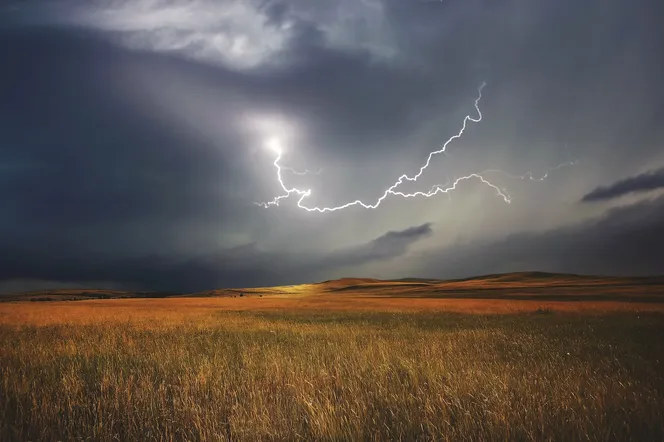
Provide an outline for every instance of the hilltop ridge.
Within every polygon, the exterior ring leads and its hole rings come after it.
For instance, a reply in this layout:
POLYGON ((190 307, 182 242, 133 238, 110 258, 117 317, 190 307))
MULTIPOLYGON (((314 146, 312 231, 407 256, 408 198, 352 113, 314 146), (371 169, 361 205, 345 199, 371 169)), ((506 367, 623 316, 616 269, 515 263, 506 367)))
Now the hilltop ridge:
POLYGON ((267 296, 295 297, 302 296, 328 296, 401 297, 503 299, 548 299, 573 300, 580 297, 595 299, 633 299, 653 301, 664 297, 664 276, 640 277, 615 277, 526 271, 453 279, 404 278, 388 280, 369 278, 348 277, 307 284, 267 287, 217 289, 193 293, 181 293, 92 289, 62 289, 34 291, 0 296, 0 301, 67 301, 101 299, 200 297, 267 296))

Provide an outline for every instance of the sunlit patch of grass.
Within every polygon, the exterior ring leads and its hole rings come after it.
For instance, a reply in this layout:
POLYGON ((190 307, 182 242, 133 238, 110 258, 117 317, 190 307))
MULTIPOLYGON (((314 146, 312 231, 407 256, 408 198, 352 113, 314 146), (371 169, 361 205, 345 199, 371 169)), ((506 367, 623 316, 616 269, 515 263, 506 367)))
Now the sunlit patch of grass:
POLYGON ((553 314, 473 315, 429 312, 273 311, 225 312, 213 309, 193 312, 162 300, 159 308, 116 310, 114 320, 92 308, 86 321, 35 316, 19 325, 14 318, 0 317, 0 439, 7 440, 329 440, 660 440, 664 439, 664 316, 658 314, 584 315, 553 314))

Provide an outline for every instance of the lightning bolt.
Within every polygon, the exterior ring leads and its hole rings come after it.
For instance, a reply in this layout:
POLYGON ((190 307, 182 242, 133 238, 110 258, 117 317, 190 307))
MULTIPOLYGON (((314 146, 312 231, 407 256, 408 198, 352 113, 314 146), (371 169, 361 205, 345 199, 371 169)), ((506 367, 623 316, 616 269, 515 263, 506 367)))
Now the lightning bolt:
POLYGON ((549 175, 552 172, 567 166, 572 166, 577 164, 579 162, 576 160, 572 160, 565 162, 561 163, 556 166, 551 168, 541 176, 535 177, 532 172, 528 172, 523 175, 513 175, 501 170, 497 169, 487 169, 480 173, 483 175, 489 173, 498 173, 512 179, 518 179, 525 180, 536 181, 540 182, 545 180, 549 175))
POLYGON ((287 170, 302 176, 308 172, 299 173, 291 168, 280 165, 280 161, 282 157, 282 151, 276 140, 270 140, 268 145, 277 155, 273 163, 277 173, 277 179, 284 193, 275 197, 273 200, 255 204, 265 208, 279 205, 282 200, 294 195, 298 195, 297 206, 309 212, 316 212, 321 213, 332 212, 355 206, 359 206, 366 209, 375 209, 390 195, 406 198, 423 197, 429 198, 441 193, 449 195, 458 185, 464 181, 475 179, 494 190, 497 195, 502 198, 505 203, 511 203, 511 198, 507 192, 485 178, 484 173, 499 172, 509 177, 521 179, 529 178, 538 181, 544 180, 552 170, 562 167, 569 163, 564 163, 549 171, 542 177, 536 179, 530 172, 522 176, 515 176, 496 169, 490 169, 480 173, 474 173, 455 179, 451 184, 435 185, 427 192, 419 191, 408 193, 396 190, 400 185, 407 181, 416 182, 429 166, 433 157, 440 154, 444 154, 451 143, 463 135, 469 122, 478 123, 483 119, 479 104, 482 97, 482 92, 487 83, 483 82, 478 89, 478 95, 474 102, 474 107, 477 113, 477 118, 467 114, 463 120, 460 130, 452 136, 437 150, 430 152, 426 161, 415 175, 411 176, 403 174, 373 203, 366 203, 360 200, 355 200, 342 205, 331 207, 309 207, 304 204, 304 200, 311 195, 312 189, 289 188, 283 180, 282 171, 287 170))
POLYGON ((295 169, 288 167, 284 166, 280 166, 282 170, 285 170, 290 172, 296 175, 302 176, 307 175, 319 175, 321 174, 323 169, 322 168, 317 170, 318 171, 311 171, 306 169, 303 171, 298 171, 295 169))

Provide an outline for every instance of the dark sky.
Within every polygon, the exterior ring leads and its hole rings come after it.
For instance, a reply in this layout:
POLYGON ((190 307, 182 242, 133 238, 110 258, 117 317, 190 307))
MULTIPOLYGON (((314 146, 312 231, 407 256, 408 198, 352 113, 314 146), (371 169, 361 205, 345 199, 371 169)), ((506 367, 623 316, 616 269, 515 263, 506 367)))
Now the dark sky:
POLYGON ((294 1, 121 0, 110 2, 84 0, 4 1, 0 15, 0 292, 47 287, 89 286, 184 291, 308 282, 345 276, 441 278, 524 270, 631 275, 664 273, 664 26, 664 4, 658 0, 529 0, 459 1, 377 0, 294 1), (454 190, 428 198, 390 195, 374 210, 356 206, 323 214, 300 209, 295 194, 266 209, 255 204, 283 195, 268 140, 278 140, 283 150, 280 166, 322 171, 317 175, 282 174, 287 186, 313 191, 301 204, 311 207, 333 207, 357 200, 372 204, 404 173, 412 176, 444 142, 459 132, 465 116, 478 117, 473 105, 482 82, 481 123, 469 121, 464 134, 434 158, 417 182, 406 182, 396 190, 406 193, 426 191, 475 172, 509 196, 510 204, 477 177, 460 181, 454 190))

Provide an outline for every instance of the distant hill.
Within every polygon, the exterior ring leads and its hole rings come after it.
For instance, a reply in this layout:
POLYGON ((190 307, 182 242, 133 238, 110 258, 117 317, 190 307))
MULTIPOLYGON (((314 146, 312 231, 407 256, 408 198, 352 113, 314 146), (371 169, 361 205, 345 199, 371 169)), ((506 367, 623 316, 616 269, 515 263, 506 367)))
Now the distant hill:
POLYGON ((387 298, 443 298, 544 300, 557 301, 594 300, 592 301, 611 300, 648 302, 664 302, 664 276, 642 277, 615 277, 537 272, 515 272, 502 274, 493 274, 461 279, 444 280, 421 278, 404 278, 392 280, 383 280, 364 278, 344 278, 311 284, 227 290, 219 290, 187 295, 192 296, 236 296, 241 293, 246 296, 258 295, 295 297, 300 296, 353 296, 387 298))
POLYGON ((66 301, 100 299, 192 297, 282 296, 292 297, 346 295, 380 297, 447 298, 500 299, 540 299, 568 301, 579 299, 606 300, 664 301, 664 276, 642 277, 614 277, 536 272, 516 272, 501 274, 493 274, 461 279, 443 280, 420 278, 406 278, 391 280, 382 280, 367 278, 344 278, 309 284, 270 287, 221 289, 195 293, 137 292, 91 289, 70 289, 44 290, 0 296, 0 301, 66 301))
POLYGON ((116 299, 139 298, 164 298, 180 295, 176 293, 141 291, 134 292, 117 290, 95 289, 55 289, 53 290, 43 290, 4 295, 0 295, 0 301, 30 301, 37 302, 60 301, 70 301, 100 299, 116 299))

